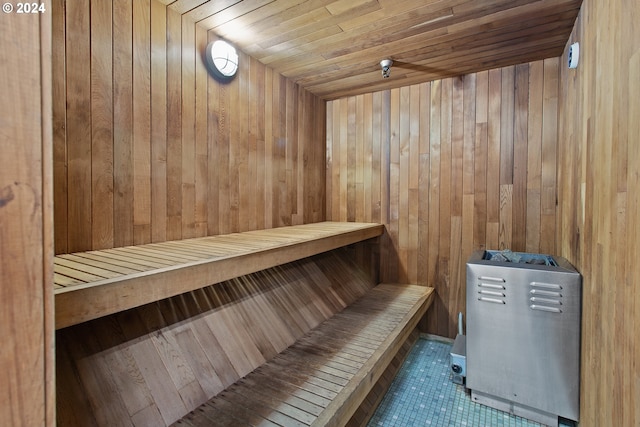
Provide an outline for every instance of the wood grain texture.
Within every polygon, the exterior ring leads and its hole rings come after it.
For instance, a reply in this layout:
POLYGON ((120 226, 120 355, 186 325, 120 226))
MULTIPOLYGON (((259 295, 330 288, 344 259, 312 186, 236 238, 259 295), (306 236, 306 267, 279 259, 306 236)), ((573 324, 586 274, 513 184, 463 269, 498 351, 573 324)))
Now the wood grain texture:
MULTIPOLYGON (((113 102, 114 126, 113 131, 114 139, 113 144, 114 164, 113 179, 114 197, 113 201, 114 233, 113 241, 115 246, 124 246, 133 242, 133 92, 132 70, 133 66, 132 33, 133 23, 132 0, 115 0, 113 4, 113 102)), ((58 212, 56 204, 56 224, 60 224, 64 228, 56 227, 56 253, 69 253, 68 234, 65 230, 69 225, 66 217, 58 212), (68 249, 62 250, 58 249, 64 247, 68 249)), ((63 141, 56 140, 53 146, 63 150, 65 146, 63 141)), ((62 173, 57 168, 54 172, 54 178, 62 173)), ((54 83, 59 79, 54 70, 54 83)))
POLYGON ((174 425, 207 426, 222 413, 232 419, 228 422, 219 422, 218 425, 242 425, 247 416, 256 418, 250 425, 282 425, 343 426, 347 424, 415 329, 417 323, 432 302, 434 289, 416 285, 381 284, 377 286, 339 313, 326 320, 299 339, 295 343, 266 363, 181 419, 174 425))
POLYGON ((133 244, 140 244, 149 243, 151 238, 151 98, 151 4, 149 0, 133 1, 132 30, 133 37, 132 62, 132 86, 133 92, 132 97, 133 115, 132 137, 133 215, 133 244))
POLYGON ((113 214, 114 196, 114 133, 113 66, 113 26, 112 5, 104 2, 91 1, 91 50, 92 54, 91 69, 91 173, 91 236, 93 248, 103 248, 112 247, 114 243, 114 218, 113 214))
POLYGON ((56 313, 56 328, 62 328, 201 288, 219 282, 237 277, 380 236, 383 232, 383 225, 368 223, 338 223, 325 222, 209 237, 79 253, 55 257, 56 313))
POLYGON ((580 6, 579 0, 495 0, 481 3, 465 0, 346 1, 325 0, 307 1, 259 1, 253 2, 209 0, 205 1, 176 1, 168 7, 196 22, 201 27, 233 43, 246 53, 303 86, 323 99, 334 99, 420 83, 437 79, 558 56, 563 48, 580 6), (390 79, 381 78, 378 62, 389 56, 394 62, 390 79))
MULTIPOLYGON (((640 179, 640 152, 638 146, 640 103, 640 31, 635 23, 640 16, 640 5, 636 3, 604 5, 595 1, 585 0, 567 46, 579 41, 581 51, 586 53, 575 70, 562 66, 560 72, 558 126, 559 139, 557 184, 558 190, 558 235, 556 242, 560 254, 570 260, 583 274, 581 409, 580 426, 613 425, 636 426, 640 424, 640 375, 637 368, 640 357, 640 343, 638 339, 640 295, 637 285, 640 269, 637 259, 640 252, 640 179)), ((568 52, 566 48, 561 63, 566 64, 568 52)), ((543 196, 545 206, 549 203, 548 196, 543 196)))
POLYGON ((53 79, 56 92, 54 115, 54 155, 56 250, 58 254, 322 221, 324 217, 324 129, 324 101, 254 59, 241 53, 242 66, 236 79, 228 84, 220 84, 207 74, 201 55, 209 36, 188 17, 154 0, 135 2, 128 0, 92 6, 89 0, 70 3, 58 2, 52 5, 55 25, 53 35, 53 79))
MULTIPOLYGON (((55 305, 53 293, 51 287, 54 275, 53 262, 55 246, 54 233, 54 196, 53 136, 54 123, 53 114, 53 87, 52 68, 48 68, 53 54, 52 49, 53 19, 48 16, 40 15, 39 22, 40 87, 41 119, 42 127, 40 131, 41 143, 40 148, 42 155, 41 167, 42 173, 42 247, 43 285, 42 302, 42 333, 41 337, 44 348, 44 382, 43 391, 36 398, 42 397, 44 401, 44 425, 54 425, 56 417, 55 354, 55 305)), ((51 7, 50 3, 45 3, 45 7, 51 7)), ((367 266, 360 261, 360 266, 367 266)), ((34 294, 28 294, 31 299, 34 294)))
POLYGON ((165 300, 60 330, 57 334, 58 386, 58 425, 73 426, 104 425, 168 425, 216 394, 283 350, 308 331, 361 296, 375 285, 371 277, 358 267, 355 247, 330 252, 241 277, 165 300))
MULTIPOLYGON (((92 231, 91 220, 92 204, 91 193, 92 141, 92 129, 86 124, 91 123, 91 61, 87 60, 90 56, 90 1, 65 4, 65 40, 56 39, 52 41, 54 47, 61 44, 73 46, 73 49, 65 49, 65 76, 53 75, 54 81, 66 77, 66 111, 65 122, 67 133, 65 141, 55 140, 55 144, 63 143, 66 150, 67 168, 62 170, 54 169, 54 174, 67 174, 67 226, 66 245, 60 243, 58 247, 66 246, 67 250, 72 251, 86 250, 92 247, 92 231), (72 67, 67 67, 66 64, 76 64, 72 67)), ((53 166, 61 167, 60 162, 53 166)), ((56 220, 58 224, 63 220, 56 220)))
MULTIPOLYGON (((68 188, 67 173, 66 118, 66 79, 65 74, 66 48, 64 44, 52 52, 51 65, 52 73, 59 77, 52 82, 52 109, 53 131, 53 167, 56 172, 54 176, 54 226, 58 233, 67 236, 67 198, 68 188)), ((52 39, 65 40, 65 18, 64 0, 54 0, 52 4, 52 39)), ((65 252, 67 248, 67 239, 56 239, 55 244, 55 252, 65 252)))
MULTIPOLYGON (((4 373, 0 382, 3 392, 0 397, 0 424, 15 426, 55 425, 55 381, 52 280, 53 228, 53 159, 52 140, 53 136, 52 97, 54 90, 51 80, 51 35, 53 31, 53 16, 49 13, 42 14, 6 15, 2 18, 0 40, 5 47, 0 65, 4 94, 0 103, 2 122, 1 142, 3 153, 0 159, 0 271, 2 276, 0 290, 2 305, 0 312, 0 332, 4 341, 0 355, 0 366, 4 373)), ((49 11, 52 3, 47 1, 42 4, 49 11)))
POLYGON ((327 216, 333 220, 362 219, 376 215, 376 205, 389 212, 382 218, 388 232, 381 249, 381 281, 413 281, 436 287, 437 297, 424 325, 432 333, 453 338, 456 332, 455 321, 457 313, 465 310, 465 263, 474 249, 505 249, 556 252, 554 188, 558 94, 558 58, 536 62, 386 91, 327 102, 327 153, 327 216), (371 136, 371 142, 365 142, 368 151, 378 139, 376 155, 349 158, 348 147, 357 141, 359 132, 371 136), (369 201, 357 197, 350 199, 350 188, 378 188, 369 201), (342 174, 349 167, 373 171, 367 174, 342 174), (388 133, 374 123, 388 123, 388 133), (380 187, 377 177, 387 177, 380 187))
POLYGON ((155 0, 151 5, 151 54, 150 58, 151 80, 151 151, 150 155, 151 167, 151 225, 151 242, 158 242, 167 240, 167 181, 167 148, 168 122, 172 121, 168 115, 167 48, 167 19, 165 8, 155 0))

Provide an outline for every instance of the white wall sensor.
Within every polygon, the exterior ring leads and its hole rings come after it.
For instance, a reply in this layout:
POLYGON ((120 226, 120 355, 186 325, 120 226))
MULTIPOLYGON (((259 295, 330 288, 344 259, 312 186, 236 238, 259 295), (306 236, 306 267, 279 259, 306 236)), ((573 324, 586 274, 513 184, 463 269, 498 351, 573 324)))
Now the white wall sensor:
POLYGON ((577 68, 579 59, 579 43, 577 42, 570 45, 568 53, 568 68, 573 69, 577 68))

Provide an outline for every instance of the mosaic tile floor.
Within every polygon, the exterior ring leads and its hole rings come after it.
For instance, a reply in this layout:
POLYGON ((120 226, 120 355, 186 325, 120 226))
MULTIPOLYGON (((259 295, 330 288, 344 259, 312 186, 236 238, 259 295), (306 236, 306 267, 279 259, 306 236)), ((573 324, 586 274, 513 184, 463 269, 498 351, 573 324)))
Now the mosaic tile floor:
POLYGON ((540 427, 541 424, 472 402, 470 397, 465 391, 463 386, 459 386, 450 381, 449 360, 451 344, 427 338, 420 338, 411 351, 377 410, 370 421, 367 427, 390 426, 408 427, 413 426, 444 427, 540 427))

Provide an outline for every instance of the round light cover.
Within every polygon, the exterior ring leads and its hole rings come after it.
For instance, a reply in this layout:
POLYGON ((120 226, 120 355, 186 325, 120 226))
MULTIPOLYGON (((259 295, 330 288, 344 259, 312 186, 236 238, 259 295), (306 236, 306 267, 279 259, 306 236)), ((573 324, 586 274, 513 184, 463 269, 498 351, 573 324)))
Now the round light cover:
POLYGON ((216 41, 209 43, 206 48, 205 54, 207 65, 213 74, 220 79, 225 80, 231 80, 236 74, 238 67, 238 55, 234 47, 222 40, 216 40, 216 41))

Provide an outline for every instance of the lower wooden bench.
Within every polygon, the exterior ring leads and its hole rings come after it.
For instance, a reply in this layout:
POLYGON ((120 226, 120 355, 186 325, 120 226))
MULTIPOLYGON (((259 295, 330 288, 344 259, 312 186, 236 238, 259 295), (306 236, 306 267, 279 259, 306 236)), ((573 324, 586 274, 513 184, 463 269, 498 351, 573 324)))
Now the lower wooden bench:
POLYGON ((284 351, 178 421, 174 426, 341 426, 346 424, 366 397, 432 302, 434 289, 417 285, 382 284, 377 286, 353 304, 316 327, 284 351))

